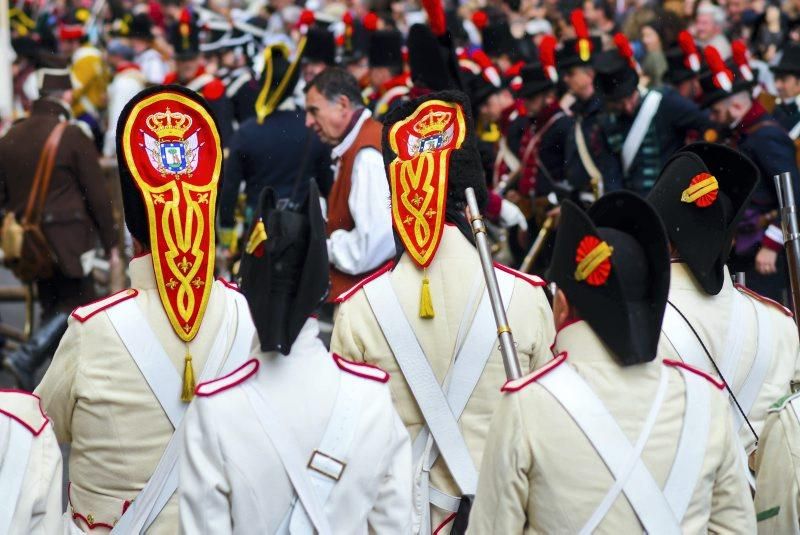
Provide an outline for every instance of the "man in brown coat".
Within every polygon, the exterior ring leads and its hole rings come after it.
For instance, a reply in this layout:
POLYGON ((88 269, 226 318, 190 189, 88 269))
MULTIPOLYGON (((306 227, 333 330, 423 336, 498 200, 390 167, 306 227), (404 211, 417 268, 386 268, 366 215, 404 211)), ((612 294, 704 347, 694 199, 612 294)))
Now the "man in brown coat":
MULTIPOLYGON (((98 237, 111 262, 118 263, 117 234, 111 208, 111 201, 98 160, 99 156, 92 140, 77 125, 68 125, 64 131, 59 144, 44 205, 41 226, 57 260, 56 273, 50 278, 35 281, 42 314, 40 327, 24 345, 6 357, 4 365, 17 379, 21 387, 28 390, 33 388, 33 373, 54 350, 66 326, 67 316, 71 310, 94 299, 95 295, 90 269, 98 237)), ((48 68, 38 71, 41 98, 33 103, 30 117, 14 125, 0 141, 0 211, 14 211, 18 220, 22 218, 32 186, 35 170, 46 140, 57 124, 70 118, 69 104, 71 96, 70 73, 66 69, 48 68)))
POLYGON ((389 189, 380 150, 382 125, 371 117, 371 112, 364 107, 358 83, 354 77, 341 68, 329 68, 316 76, 306 87, 306 126, 314 130, 325 143, 332 146, 335 180, 328 198, 327 216, 328 254, 331 264, 331 291, 328 297, 331 301, 391 258, 395 253, 389 205, 389 189))

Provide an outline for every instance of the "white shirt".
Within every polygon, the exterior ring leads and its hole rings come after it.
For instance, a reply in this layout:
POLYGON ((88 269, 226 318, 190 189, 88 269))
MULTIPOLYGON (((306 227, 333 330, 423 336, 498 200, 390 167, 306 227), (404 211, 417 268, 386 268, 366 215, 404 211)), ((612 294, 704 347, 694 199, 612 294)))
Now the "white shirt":
POLYGON ((168 65, 164 60, 159 52, 150 47, 135 58, 135 62, 140 66, 141 70, 148 84, 159 84, 163 83, 165 77, 169 71, 168 65))
MULTIPOLYGON (((381 152, 372 148, 363 148, 355 157, 351 178, 351 189, 348 201, 348 206, 355 224, 352 230, 337 230, 332 233, 328 241, 328 254, 331 264, 343 273, 354 275, 365 273, 382 265, 395 254, 395 244, 392 229, 389 185, 381 152)), ((364 110, 354 127, 338 146, 332 149, 332 158, 335 163, 334 176, 338 175, 340 157, 352 146, 363 124, 371 115, 370 110, 364 110)))
POLYGON ((108 127, 105 133, 104 140, 103 155, 107 157, 114 157, 116 154, 116 130, 119 117, 125 105, 139 92, 145 88, 145 80, 141 71, 134 69, 128 69, 117 73, 108 88, 108 127))
MULTIPOLYGON (((252 371, 252 361, 226 379, 198 386, 198 392, 209 389, 206 396, 198 395, 185 416, 185 437, 180 470, 180 516, 182 533, 223 535, 227 534, 288 533, 278 529, 292 506, 295 493, 277 451, 262 427, 247 394, 242 387, 248 383, 261 391, 304 458, 309 459, 322 440, 344 375, 318 338, 319 330, 317 320, 308 319, 287 356, 257 351, 255 357, 259 365, 253 376, 247 376, 248 365, 252 371)), ((340 460, 347 465, 323 506, 333 532, 338 535, 351 535, 373 533, 401 534, 410 533, 411 507, 411 452, 409 437, 392 404, 388 384, 360 378, 350 386, 363 388, 354 436, 346 456, 340 460)))

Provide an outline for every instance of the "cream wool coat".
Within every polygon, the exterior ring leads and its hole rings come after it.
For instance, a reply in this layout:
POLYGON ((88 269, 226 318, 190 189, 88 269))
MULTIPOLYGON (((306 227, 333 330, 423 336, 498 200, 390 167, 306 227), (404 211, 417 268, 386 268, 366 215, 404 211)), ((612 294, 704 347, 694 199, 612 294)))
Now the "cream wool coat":
MULTIPOLYGON (((769 406, 776 400, 790 392, 790 381, 800 379, 800 346, 796 327, 792 319, 780 305, 765 303, 743 292, 751 306, 746 307, 744 318, 739 328, 746 330, 742 343, 742 355, 733 377, 727 378, 734 393, 739 393, 755 359, 757 340, 756 308, 764 308, 771 324, 771 363, 765 379, 760 387, 758 396, 747 416, 757 434, 761 433, 769 406)), ((669 300, 686 316, 721 369, 725 369, 726 362, 722 356, 731 314, 732 293, 738 291, 734 286, 726 268, 723 288, 717 296, 710 296, 702 290, 685 264, 672 263, 669 300)), ((660 358, 683 360, 663 334, 657 351, 660 358)), ((755 438, 746 423, 737 431, 748 455, 755 450, 755 438)), ((705 365, 702 370, 717 376, 716 372, 704 354, 700 356, 705 365)))
MULTIPOLYGON (((112 297, 93 305, 84 306, 73 314, 50 367, 36 390, 53 422, 59 443, 70 443, 69 473, 70 477, 68 509, 76 526, 87 533, 107 533, 149 479, 173 433, 172 425, 102 308, 116 299, 112 297), (92 310, 97 312, 82 323, 75 315, 87 316, 92 310)), ((186 344, 174 333, 159 298, 151 256, 146 255, 130 261, 131 286, 139 293, 134 298, 177 372, 183 377, 186 344)), ((220 281, 215 281, 198 334, 188 345, 198 380, 218 331, 229 325, 226 350, 227 359, 236 329, 244 325, 253 326, 250 317, 229 319, 225 313, 235 292, 220 281)), ((173 535, 178 531, 177 495, 173 495, 147 533, 173 535)))
MULTIPOLYGON (((534 381, 518 391, 505 394, 493 419, 489 432, 468 534, 521 533, 573 534, 580 531, 614 483, 613 476, 582 431, 553 395, 534 381)), ((700 475, 681 525, 684 534, 717 533, 753 533, 756 527, 753 505, 742 466, 737 456, 736 435, 732 432, 725 396, 709 380, 711 415, 707 449, 700 475)), ((568 353, 561 366, 572 366, 602 401, 632 444, 636 442, 655 395, 664 365, 659 361, 621 368, 586 322, 581 321, 563 328, 557 335, 555 351, 568 353)), ((661 489, 669 475, 683 423, 685 380, 677 369, 669 366, 667 392, 642 455, 643 462, 661 489)), ((642 533, 644 529, 625 496, 621 494, 598 526, 596 533, 620 534, 642 533)))
MULTIPOLYGON (((0 390, 0 474, 12 449, 25 446, 12 438, 11 429, 22 427, 33 436, 22 483, 11 519, 9 530, 5 535, 48 535, 60 533, 62 522, 61 518, 62 486, 62 457, 50 422, 40 406, 39 399, 27 392, 19 391, 0 390)), ((2 503, 0 507, 11 507, 10 503, 2 503)))
MULTIPOLYGON (((403 309, 441 385, 453 361, 457 335, 474 282, 485 288, 477 251, 455 226, 446 225, 439 249, 427 272, 435 316, 431 319, 419 319, 418 311, 423 274, 407 255, 403 255, 395 269, 381 276, 389 277, 403 309)), ((340 304, 332 336, 331 351, 347 359, 374 364, 389 372, 392 398, 399 414, 413 441, 424 424, 424 420, 408 385, 371 309, 363 290, 359 289, 340 304)), ((519 276, 515 281, 507 313, 525 372, 536 367, 536 361, 544 362, 550 358, 549 348, 554 334, 552 313, 543 289, 532 284, 532 278, 519 276)), ((498 346, 493 352, 459 422, 460 427, 476 467, 480 466, 491 416, 501 397, 500 389, 506 380, 502 359, 498 346)), ((458 488, 440 455, 429 475, 432 486, 452 496, 461 496, 458 488)), ((433 507, 431 512, 432 532, 440 526, 450 514, 433 507)), ((471 324, 476 303, 466 317, 471 324)))
POLYGON ((256 351, 254 359, 232 377, 201 385, 198 390, 201 394, 187 414, 181 469, 180 509, 181 532, 188 535, 263 534, 283 533, 278 528, 290 509, 295 493, 279 456, 263 428, 242 383, 252 384, 261 391, 280 419, 282 426, 301 450, 300 457, 305 460, 317 449, 328 426, 339 389, 347 384, 362 391, 358 407, 350 407, 359 414, 353 439, 346 457, 338 457, 346 466, 322 508, 335 535, 378 534, 407 534, 411 518, 411 458, 409 438, 391 402, 388 386, 383 382, 358 377, 355 382, 342 383, 346 372, 339 368, 318 337, 319 331, 316 319, 309 318, 287 356, 256 351))

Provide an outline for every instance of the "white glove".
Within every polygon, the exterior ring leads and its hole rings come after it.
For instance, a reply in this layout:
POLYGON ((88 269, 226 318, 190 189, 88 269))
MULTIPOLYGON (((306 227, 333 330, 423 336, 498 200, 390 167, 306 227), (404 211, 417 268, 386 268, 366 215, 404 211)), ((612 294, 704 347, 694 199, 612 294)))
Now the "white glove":
POLYGON ((518 226, 524 231, 528 229, 528 224, 524 215, 518 207, 513 203, 503 198, 499 216, 500 224, 505 228, 509 228, 514 226, 518 226))

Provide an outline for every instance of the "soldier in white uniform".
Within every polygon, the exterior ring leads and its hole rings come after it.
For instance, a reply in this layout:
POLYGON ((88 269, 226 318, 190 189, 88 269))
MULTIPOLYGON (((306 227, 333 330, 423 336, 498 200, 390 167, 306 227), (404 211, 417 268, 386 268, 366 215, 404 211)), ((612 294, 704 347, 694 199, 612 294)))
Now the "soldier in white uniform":
POLYGON ((62 482, 62 457, 49 419, 42 409, 39 398, 31 393, 19 390, 0 390, 0 505, 0 533, 7 535, 47 535, 61 532, 62 482))
POLYGON ((243 292, 251 310, 260 341, 252 359, 229 376, 198 385, 196 392, 198 399, 187 414, 181 467, 180 514, 183 534, 271 533, 318 533, 322 534, 409 533, 411 517, 411 458, 409 437, 391 402, 386 371, 329 354, 320 340, 317 320, 312 316, 328 293, 329 279, 325 232, 316 185, 312 182, 308 199, 300 207, 276 210, 276 196, 270 188, 264 191, 241 266, 243 292))
POLYGON ((565 200, 549 275, 559 288, 554 300, 554 320, 559 329, 553 349, 556 358, 538 370, 503 386, 504 396, 491 423, 469 528, 470 533, 712 533, 752 533, 755 528, 755 515, 722 387, 714 377, 681 362, 656 360, 656 350, 669 287, 669 259, 666 235, 656 213, 644 200, 629 192, 614 192, 603 197, 585 213, 577 205, 565 200))
MULTIPOLYGON (((383 143, 384 159, 390 181, 392 217, 399 252, 397 259, 341 296, 330 348, 345 359, 378 365, 392 375, 390 385, 393 401, 413 441, 414 485, 414 533, 450 533, 460 507, 462 520, 466 521, 469 500, 459 499, 473 494, 491 416, 498 401, 505 374, 493 318, 477 253, 465 215, 465 187, 474 187, 480 202, 485 202, 487 193, 468 103, 461 92, 441 92, 402 104, 390 113, 384 122, 383 143)), ((550 358, 549 348, 554 334, 551 310, 540 279, 497 265, 496 273, 525 371, 550 358)))
POLYGON ((243 296, 223 282, 213 280, 215 199, 223 156, 218 133, 205 101, 193 91, 172 86, 156 86, 137 94, 124 109, 118 122, 118 156, 126 221, 137 255, 130 263, 131 288, 75 310, 49 369, 37 391, 53 421, 58 442, 70 443, 67 529, 73 533, 106 533, 115 526, 118 533, 174 534, 178 529, 177 493, 179 436, 176 432, 193 397, 196 382, 217 377, 239 367, 247 358, 254 331, 243 296))
POLYGON ((726 266, 734 235, 759 175, 757 167, 744 155, 723 145, 697 143, 685 147, 667 163, 648 198, 664 222, 671 245, 671 283, 658 357, 681 360, 725 381, 732 391, 731 406, 736 430, 748 456, 754 451, 770 404, 790 392, 790 382, 798 378, 800 352, 797 331, 790 312, 780 305, 734 283, 726 266))
POLYGON ((795 392, 780 399, 769 408, 767 418, 760 436, 759 446, 755 458, 756 480, 755 505, 758 533, 766 535, 779 534, 800 533, 800 393, 795 392))

